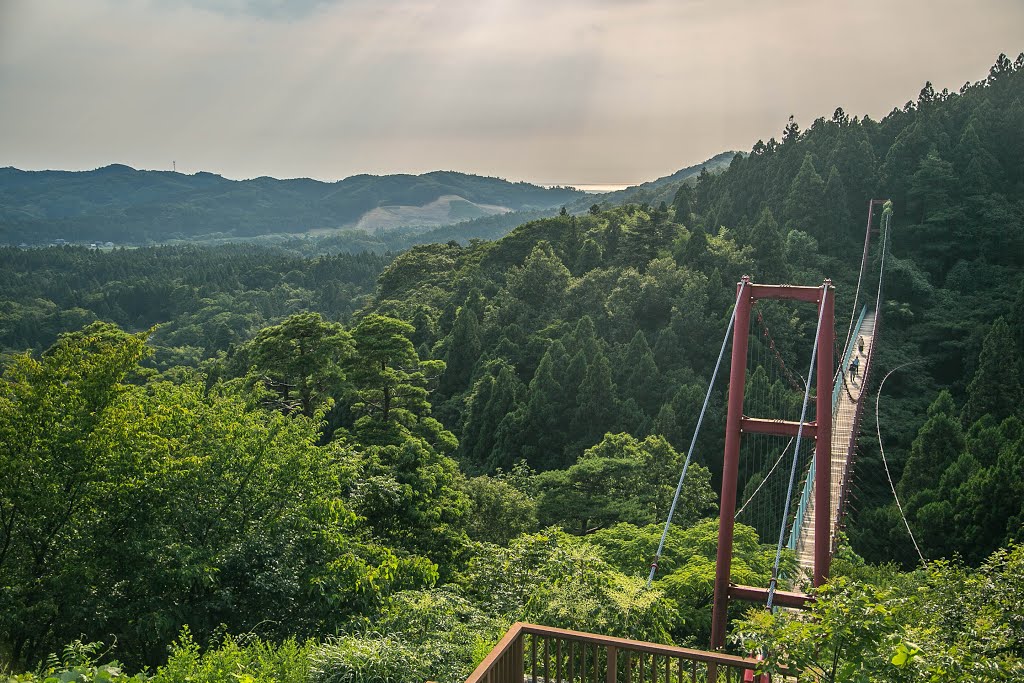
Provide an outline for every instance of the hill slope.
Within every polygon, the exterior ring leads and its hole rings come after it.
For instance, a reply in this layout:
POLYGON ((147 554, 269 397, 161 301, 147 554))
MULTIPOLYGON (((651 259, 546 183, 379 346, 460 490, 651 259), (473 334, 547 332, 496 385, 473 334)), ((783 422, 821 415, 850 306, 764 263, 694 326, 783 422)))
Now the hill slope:
MULTIPOLYGON (((1020 490, 1024 485, 1022 358, 1024 351, 1024 169, 1024 54, 1014 64, 1002 56, 987 78, 953 93, 925 87, 916 100, 877 121, 836 113, 817 120, 804 132, 791 120, 780 141, 757 142, 749 155, 737 158, 721 174, 702 174, 689 192, 678 192, 672 206, 631 206, 539 220, 521 226, 497 242, 469 246, 438 244, 416 247, 398 257, 380 276, 377 310, 401 313, 416 326, 422 348, 449 363, 434 400, 436 416, 460 438, 460 457, 467 469, 509 471, 520 458, 541 471, 568 468, 607 431, 665 435, 679 450, 686 446, 740 275, 751 274, 758 281, 818 285, 826 275, 836 283, 837 326, 842 331, 853 308, 867 201, 872 197, 891 198, 895 206, 876 378, 908 361, 924 361, 892 377, 879 408, 888 464, 925 557, 960 555, 976 563, 1002 544, 1024 537, 1020 490)), ((852 547, 872 561, 916 562, 882 466, 870 406, 860 445, 854 507, 847 521, 852 547)), ((796 365, 813 338, 813 324, 765 305, 762 310, 787 365, 796 365)), ((709 416, 701 452, 713 474, 720 465, 723 401, 719 395, 709 416)))
POLYGON ((0 169, 0 243, 46 243, 59 238, 74 241, 111 241, 136 244, 206 237, 248 237, 273 233, 301 233, 316 229, 354 227, 371 211, 383 214, 369 220, 369 227, 393 227, 398 216, 408 225, 436 226, 516 210, 544 209, 560 206, 582 196, 582 192, 564 188, 548 189, 526 183, 445 171, 420 175, 354 176, 332 183, 306 179, 280 180, 264 177, 236 182, 205 171, 191 175, 160 171, 140 171, 120 164, 84 172, 50 171, 29 172, 9 167, 0 169))
MULTIPOLYGON (((688 181, 693 183, 702 172, 717 173, 726 170, 738 151, 724 151, 701 163, 683 168, 669 175, 620 190, 599 195, 599 204, 616 206, 632 203, 656 205, 663 201, 670 204, 679 187, 688 181)), ((593 198, 582 197, 572 205, 573 210, 578 211, 586 209, 593 203, 593 198)))

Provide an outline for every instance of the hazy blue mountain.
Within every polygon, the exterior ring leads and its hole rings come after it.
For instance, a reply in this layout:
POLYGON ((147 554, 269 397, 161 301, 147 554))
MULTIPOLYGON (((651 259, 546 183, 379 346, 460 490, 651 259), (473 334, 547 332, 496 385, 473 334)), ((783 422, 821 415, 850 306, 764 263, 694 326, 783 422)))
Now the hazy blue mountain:
POLYGON ((440 170, 420 175, 354 176, 332 183, 308 179, 279 180, 267 177, 238 181, 203 171, 192 175, 163 171, 142 171, 118 164, 91 171, 24 171, 9 167, 0 169, 0 243, 42 244, 58 239, 74 242, 108 241, 136 244, 182 239, 237 238, 271 234, 326 233, 339 229, 385 230, 401 226, 428 229, 512 211, 548 209, 570 203, 584 193, 568 188, 545 188, 530 184, 440 170))

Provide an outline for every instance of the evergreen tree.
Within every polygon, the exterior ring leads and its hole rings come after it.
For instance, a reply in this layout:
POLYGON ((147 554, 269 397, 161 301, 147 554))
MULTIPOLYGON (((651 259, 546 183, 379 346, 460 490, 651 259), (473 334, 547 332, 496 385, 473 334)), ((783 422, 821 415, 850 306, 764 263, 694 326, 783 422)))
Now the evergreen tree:
POLYGON ((302 313, 289 317, 279 325, 264 328, 239 354, 253 365, 266 386, 277 397, 270 403, 286 412, 297 410, 310 418, 317 409, 333 396, 339 395, 345 378, 343 367, 354 353, 352 336, 339 323, 326 322, 319 313, 302 313))
POLYGON ((600 246, 593 238, 586 238, 581 246, 579 255, 575 263, 574 271, 576 275, 581 275, 600 266, 602 262, 602 251, 600 246))
POLYGON ((617 381, 622 399, 633 398, 641 409, 648 415, 655 415, 662 398, 662 386, 661 377, 651 349, 642 330, 637 330, 618 366, 617 381))
POLYGON ((605 432, 616 431, 618 424, 616 388, 612 380, 611 366, 605 355, 599 354, 588 368, 586 377, 580 388, 576 398, 576 409, 571 425, 571 432, 577 444, 596 444, 605 432))
POLYGON ((909 513, 913 513, 934 499, 941 475, 959 456, 965 446, 963 430, 956 416, 956 408, 949 391, 943 390, 928 408, 928 419, 920 429, 913 443, 899 483, 899 492, 909 513))
POLYGON ((537 324, 559 317, 565 302, 565 296, 572 278, 571 274, 554 251, 550 243, 541 241, 532 251, 521 267, 513 267, 507 275, 507 294, 523 306, 524 317, 517 322, 536 328, 537 324))
POLYGON ((750 233, 750 242, 754 250, 754 259, 756 268, 762 276, 762 281, 771 282, 785 282, 787 278, 787 266, 784 253, 784 239, 780 229, 770 209, 766 206, 750 233))
MULTIPOLYGON (((562 454, 564 447, 566 426, 562 417, 569 400, 555 375, 555 354, 550 347, 542 358, 528 387, 523 404, 517 414, 516 420, 519 431, 517 436, 522 444, 520 453, 516 454, 507 447, 502 449, 502 459, 514 461, 522 456, 535 469, 544 470, 563 466, 562 454)), ((509 429, 514 425, 509 425, 505 427, 509 429)))
POLYGON ((677 222, 685 224, 689 221, 691 213, 695 210, 695 194, 692 187, 684 183, 676 192, 673 198, 672 205, 675 211, 675 218, 677 222))
POLYGON ((440 389, 444 394, 449 396, 463 390, 469 382, 473 369, 481 354, 481 333, 476 303, 480 298, 479 291, 474 291, 459 310, 456 316, 452 331, 448 338, 445 360, 446 366, 441 382, 440 389))
POLYGON ((842 253, 839 248, 849 243, 850 228, 852 221, 848 203, 848 195, 841 176, 837 167, 832 165, 824 188, 825 228, 823 233, 830 237, 826 241, 826 245, 836 245, 829 252, 835 255, 842 253))
POLYGON ((808 233, 820 239, 824 237, 824 183, 815 168, 812 154, 809 152, 805 155, 799 171, 793 180, 785 200, 786 231, 795 229, 808 233))
POLYGON ((677 366, 684 360, 682 349, 680 344, 679 337, 671 326, 667 326, 658 332, 653 352, 656 365, 663 370, 667 370, 677 366))
POLYGON ((979 358, 977 370, 967 389, 968 398, 964 413, 967 423, 972 423, 987 415, 992 415, 995 420, 999 421, 1019 411, 1023 399, 1016 347, 1005 319, 1001 317, 996 320, 984 341, 979 358))
POLYGON ((650 435, 660 436, 666 439, 675 449, 679 450, 687 447, 686 437, 681 431, 678 417, 670 402, 662 405, 650 428, 650 435))
POLYGON ((492 472, 499 467, 508 470, 515 460, 503 456, 497 448, 497 437, 502 421, 516 410, 525 390, 511 366, 501 362, 497 375, 489 374, 481 377, 469 399, 469 411, 460 446, 461 457, 471 466, 492 472))
POLYGON ((352 409, 363 416, 355 425, 372 442, 391 443, 397 437, 396 424, 410 428, 417 423, 418 417, 429 415, 428 387, 444 370, 444 361, 420 361, 410 339, 415 330, 412 325, 396 319, 371 313, 362 319, 352 332, 356 353, 349 365, 349 374, 355 390, 352 409))

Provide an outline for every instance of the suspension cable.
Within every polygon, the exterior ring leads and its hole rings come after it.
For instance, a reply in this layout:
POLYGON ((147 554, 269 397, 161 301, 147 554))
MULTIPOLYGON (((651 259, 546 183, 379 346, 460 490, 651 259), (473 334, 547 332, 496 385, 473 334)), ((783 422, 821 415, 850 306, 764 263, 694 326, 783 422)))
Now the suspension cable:
POLYGON ((768 339, 768 344, 769 350, 773 353, 776 363, 781 369, 784 376, 792 389, 800 392, 803 388, 803 383, 798 381, 794 374, 785 363, 771 334, 765 322, 761 311, 757 309, 756 318, 762 328, 764 336, 768 339))
POLYGON ((807 405, 809 401, 810 388, 814 375, 816 358, 828 290, 828 286, 823 286, 817 326, 808 375, 808 381, 806 385, 796 440, 784 510, 768 593, 767 602, 767 609, 771 609, 776 591, 784 537, 790 508, 806 415, 807 405))
POLYGON ((780 463, 790 447, 794 444, 795 437, 791 437, 788 443, 779 456, 771 468, 750 496, 736 513, 735 517, 738 517, 747 507, 768 480, 780 463))
MULTIPOLYGON (((866 231, 865 243, 862 256, 862 260, 858 278, 846 341, 843 347, 844 352, 849 345, 851 340, 853 327, 862 280, 867 263, 869 247, 869 240, 873 210, 875 199, 869 200, 869 210, 868 221, 866 231)), ((837 380, 839 375, 837 373, 833 378, 833 383, 837 380)))
POLYGON ((675 492, 658 548, 652 563, 646 586, 650 587, 658 567, 658 562, 662 554, 673 516, 677 506, 689 465, 693 455, 696 443, 715 383, 729 338, 735 321, 737 309, 745 290, 746 281, 741 281, 739 289, 715 367, 713 371, 702 407, 675 492))
POLYGON ((879 405, 882 389, 886 380, 894 373, 902 368, 916 364, 923 363, 924 359, 920 359, 901 364, 888 372, 880 383, 876 399, 876 430, 881 454, 884 467, 897 507, 914 547, 922 564, 926 565, 927 563, 920 549, 912 532, 908 521, 896 491, 887 462, 884 451, 880 429, 879 412, 879 405))

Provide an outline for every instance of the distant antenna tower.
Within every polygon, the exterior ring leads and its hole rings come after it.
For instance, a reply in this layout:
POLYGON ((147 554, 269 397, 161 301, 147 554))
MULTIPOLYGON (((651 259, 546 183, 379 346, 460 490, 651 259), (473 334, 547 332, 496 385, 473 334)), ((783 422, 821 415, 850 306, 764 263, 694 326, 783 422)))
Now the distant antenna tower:
POLYGON ((172 168, 173 172, 176 172, 176 161, 172 161, 172 168))

